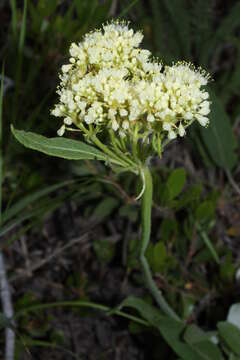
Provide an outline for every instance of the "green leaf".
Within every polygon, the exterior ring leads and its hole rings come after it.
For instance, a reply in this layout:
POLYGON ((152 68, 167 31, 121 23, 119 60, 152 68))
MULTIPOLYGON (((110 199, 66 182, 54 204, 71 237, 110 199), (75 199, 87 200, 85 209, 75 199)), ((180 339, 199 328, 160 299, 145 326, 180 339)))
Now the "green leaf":
POLYGON ((61 188, 74 183, 74 181, 65 181, 54 185, 48 186, 31 194, 24 197, 17 202, 4 212, 3 211, 2 218, 2 222, 4 223, 15 216, 20 212, 24 210, 25 212, 26 210, 27 205, 28 206, 37 200, 38 200, 44 196, 49 194, 61 188))
POLYGON ((99 218, 103 218, 109 216, 116 207, 118 206, 119 202, 116 198, 110 197, 108 197, 106 198, 98 204, 93 213, 93 216, 99 218))
POLYGON ((212 160, 213 160, 215 164, 222 168, 231 170, 237 163, 237 159, 236 155, 234 151, 236 146, 235 140, 231 126, 230 120, 221 102, 212 90, 209 90, 212 103, 211 107, 211 111, 209 115, 210 123, 207 129, 200 126, 200 132, 204 143, 212 160))
POLYGON ((22 21, 20 33, 19 40, 19 51, 22 52, 23 50, 24 45, 25 41, 26 29, 27 13, 27 0, 24 0, 23 16, 22 21))
POLYGON ((87 0, 83 0, 79 1, 80 0, 74 0, 74 5, 75 5, 79 21, 82 23, 88 22, 91 18, 96 8, 98 3, 97 0, 93 0, 91 1, 87 0))
POLYGON ((232 352, 229 356, 229 360, 240 360, 240 357, 235 356, 232 352))
POLYGON ((164 0, 163 2, 169 14, 169 18, 171 19, 171 24, 170 26, 174 28, 176 32, 176 38, 178 39, 182 54, 186 60, 190 58, 191 35, 191 25, 190 27, 191 18, 188 11, 186 1, 180 0, 164 0), (176 15, 177 12, 177 17, 176 15))
MULTIPOLYGON (((162 319, 167 318, 168 320, 168 317, 161 315, 160 311, 156 308, 149 304, 143 300, 134 296, 129 296, 120 304, 119 309, 121 309, 125 307, 129 307, 134 309, 138 311, 144 319, 146 319, 149 323, 151 325, 157 328, 159 323, 162 319)), ((176 336, 178 336, 181 332, 184 327, 181 322, 173 320, 181 327, 177 326, 175 330, 176 332, 176 336)))
POLYGON ((138 210, 134 207, 131 205, 124 205, 119 208, 119 216, 129 219, 132 222, 136 222, 136 221, 138 217, 138 210))
POLYGON ((155 245, 153 251, 153 266, 154 272, 161 272, 164 268, 167 258, 167 253, 166 248, 163 242, 160 241, 156 244, 155 245))
MULTIPOLYGON (((235 261, 233 258, 231 250, 229 250, 225 252, 224 258, 221 264, 220 271, 220 276, 223 283, 228 283, 234 282, 235 275, 236 269, 235 270, 236 264, 235 266, 235 261)), ((233 322, 231 321, 230 321, 228 322, 233 322)))
POLYGON ((155 0, 150 0, 149 3, 153 17, 152 22, 153 20, 153 36, 154 44, 158 51, 158 55, 160 55, 164 62, 171 62, 181 57, 181 44, 177 35, 176 37, 176 27, 173 25, 172 20, 165 6, 164 5, 163 1, 155 0))
POLYGON ((214 344, 208 340, 204 340, 194 344, 192 347, 202 358, 202 359, 211 360, 222 360, 224 359, 217 345, 214 344))
MULTIPOLYGON (((208 43, 208 50, 211 49, 211 52, 212 51, 217 48, 218 44, 223 43, 224 40, 228 40, 230 36, 230 34, 234 32, 240 25, 240 3, 238 2, 235 3, 235 5, 233 1, 233 5, 228 14, 224 16, 222 21, 217 29, 213 34, 212 38, 208 43)), ((210 51, 205 51, 208 52, 210 51)))
POLYGON ((39 0, 36 5, 37 5, 36 8, 38 15, 42 20, 49 17, 57 10, 58 2, 57 0, 50 0, 52 1, 46 0, 39 0))
MULTIPOLYGON (((162 315, 157 309, 145 302, 141 299, 131 296, 124 300, 120 306, 120 310, 123 307, 128 307, 133 308, 139 312, 143 318, 147 320, 151 325, 157 328, 165 340, 176 353, 178 355, 185 360, 206 360, 211 358, 208 357, 204 357, 200 355, 193 349, 188 345, 184 343, 179 339, 185 327, 184 323, 170 318, 162 315)), ((210 360, 216 360, 212 358, 210 360)))
POLYGON ((240 330, 234 325, 228 322, 219 322, 217 325, 217 327, 219 331, 219 333, 222 338, 228 346, 236 355, 240 355, 240 330))
POLYGON ((162 220, 160 231, 161 239, 164 243, 167 243, 174 238, 175 238, 178 233, 178 226, 179 226, 178 222, 174 219, 167 218, 162 220))
POLYGON ((169 199, 172 200, 180 194, 184 186, 186 179, 186 174, 184 169, 180 168, 173 171, 168 178, 167 181, 166 185, 169 193, 169 199))
POLYGON ((176 208, 179 209, 186 207, 189 209, 197 207, 196 206, 196 202, 197 204, 200 200, 201 194, 203 189, 202 184, 195 184, 186 190, 181 196, 177 203, 176 208))
POLYGON ((43 205, 42 203, 38 204, 34 208, 30 208, 29 210, 25 209, 25 211, 20 212, 20 215, 0 228, 0 237, 3 236, 20 224, 24 221, 34 218, 38 218, 41 216, 45 215, 59 207, 66 198, 68 194, 61 194, 63 195, 57 197, 56 199, 50 199, 52 200, 46 199, 43 201, 43 205))
POLYGON ((62 301, 50 303, 39 303, 31 305, 31 304, 27 306, 22 308, 16 312, 15 313, 15 319, 17 319, 22 316, 29 313, 41 311, 47 309, 62 307, 68 307, 72 308, 77 307, 90 308, 102 311, 108 314, 114 314, 136 322, 142 325, 148 326, 148 323, 142 319, 139 318, 130 314, 120 311, 117 309, 112 309, 106 306, 97 303, 86 301, 78 300, 74 300, 76 301, 62 301))
POLYGON ((185 333, 184 334, 184 339, 187 343, 192 344, 196 343, 200 341, 207 340, 208 338, 208 337, 204 332, 204 331, 194 324, 187 326, 185 333))
POLYGON ((16 0, 10 0, 11 11, 12 13, 11 18, 11 22, 13 34, 15 37, 17 34, 17 9, 16 0))
POLYGON ((203 202, 197 207, 195 214, 197 220, 201 222, 204 222, 210 220, 214 217, 215 211, 215 207, 212 201, 208 200, 207 200, 203 202))
POLYGON ((181 295, 182 309, 182 318, 186 320, 190 318, 188 317, 191 317, 194 309, 194 305, 196 301, 193 296, 185 294, 183 294, 181 295))
POLYGON ((204 359, 221 360, 223 360, 222 354, 216 344, 215 344, 211 341, 211 337, 196 325, 191 325, 187 327, 187 328, 184 335, 184 340, 195 349, 198 353, 202 355, 204 359))
POLYGON ((15 130, 12 124, 11 130, 16 139, 23 145, 28 148, 42 152, 48 155, 62 158, 72 160, 81 160, 85 159, 92 160, 94 159, 107 161, 106 155, 97 149, 82 142, 65 138, 47 138, 41 135, 36 134, 31 132, 26 132, 22 130, 15 130))
POLYGON ((201 227, 199 223, 196 223, 197 228, 200 234, 203 241, 212 255, 218 265, 220 264, 220 259, 217 252, 214 247, 210 239, 207 234, 201 227))
POLYGON ((121 13, 120 13, 118 17, 121 18, 127 15, 132 8, 137 4, 139 0, 132 0, 132 1, 128 3, 128 4, 124 6, 124 8, 121 13))
POLYGON ((93 247, 99 261, 105 264, 107 264, 111 262, 115 254, 115 244, 107 239, 98 239, 93 241, 93 247))

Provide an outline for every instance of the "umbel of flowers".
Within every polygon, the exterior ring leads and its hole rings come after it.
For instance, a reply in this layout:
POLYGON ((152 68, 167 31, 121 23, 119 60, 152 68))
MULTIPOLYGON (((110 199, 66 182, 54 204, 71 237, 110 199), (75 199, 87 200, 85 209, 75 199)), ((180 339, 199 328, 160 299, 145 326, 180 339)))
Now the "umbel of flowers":
POLYGON ((192 64, 181 62, 168 66, 164 66, 152 56, 150 51, 139 47, 143 37, 140 31, 135 32, 129 28, 127 22, 113 22, 105 25, 100 29, 86 34, 79 44, 72 43, 69 50, 70 56, 69 63, 62 66, 60 77, 60 85, 57 91, 59 95, 59 102, 52 111, 52 114, 58 117, 63 117, 63 124, 58 131, 58 135, 62 136, 66 129, 73 130, 73 125, 88 136, 87 140, 91 142, 91 135, 104 132, 108 134, 110 142, 120 137, 121 143, 136 144, 141 138, 141 144, 146 144, 151 153, 157 152, 161 156, 163 140, 170 140, 185 135, 187 127, 196 119, 203 127, 209 123, 208 116, 210 109, 209 95, 205 88, 209 77, 203 70, 194 68, 192 64))

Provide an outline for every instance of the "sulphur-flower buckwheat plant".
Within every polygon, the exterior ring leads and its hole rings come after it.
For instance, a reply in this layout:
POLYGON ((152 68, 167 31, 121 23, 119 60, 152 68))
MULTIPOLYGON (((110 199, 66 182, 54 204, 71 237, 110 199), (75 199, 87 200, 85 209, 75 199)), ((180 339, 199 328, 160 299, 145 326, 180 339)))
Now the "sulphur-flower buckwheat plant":
POLYGON ((204 70, 195 68, 192 64, 181 62, 176 63, 171 66, 165 66, 148 51, 139 47, 143 37, 140 31, 135 32, 129 28, 128 23, 117 21, 103 25, 101 29, 93 31, 85 35, 81 42, 71 44, 69 63, 62 66, 60 77, 60 84, 57 90, 59 101, 51 112, 54 116, 63 118, 63 123, 57 132, 58 138, 48 139, 38 135, 12 129, 14 135, 24 145, 47 154, 75 160, 86 159, 104 161, 116 171, 130 171, 141 176, 143 185, 142 190, 137 199, 141 199, 141 223, 142 227, 140 243, 140 260, 147 286, 162 311, 177 320, 178 316, 165 300, 152 278, 150 269, 145 254, 150 239, 151 223, 152 193, 153 189, 150 162, 151 157, 157 155, 161 157, 166 144, 178 136, 183 137, 186 133, 186 128, 196 121, 202 126, 207 126, 209 122, 208 115, 210 111, 209 95, 206 88, 210 76, 204 70), (62 137, 66 131, 78 131, 84 138, 85 142, 67 139, 62 137))

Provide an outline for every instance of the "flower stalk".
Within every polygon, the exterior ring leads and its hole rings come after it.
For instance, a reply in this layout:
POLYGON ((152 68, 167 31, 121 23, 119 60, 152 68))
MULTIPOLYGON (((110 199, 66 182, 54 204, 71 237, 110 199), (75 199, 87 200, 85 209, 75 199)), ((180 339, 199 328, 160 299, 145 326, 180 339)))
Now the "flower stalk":
POLYGON ((152 277, 151 271, 149 265, 145 256, 146 250, 148 246, 150 241, 151 229, 151 216, 152 204, 153 186, 151 172, 149 168, 146 165, 143 169, 143 174, 145 181, 145 189, 141 201, 141 220, 142 230, 141 234, 140 255, 140 260, 147 288, 148 288, 156 302, 164 313, 174 319, 179 320, 178 316, 165 300, 161 292, 156 285, 152 277))

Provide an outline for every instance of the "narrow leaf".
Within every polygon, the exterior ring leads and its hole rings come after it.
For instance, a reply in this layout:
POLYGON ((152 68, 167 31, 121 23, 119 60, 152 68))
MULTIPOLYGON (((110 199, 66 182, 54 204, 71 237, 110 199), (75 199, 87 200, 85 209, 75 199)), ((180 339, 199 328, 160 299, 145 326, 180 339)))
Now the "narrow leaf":
POLYGON ((27 0, 24 0, 23 16, 22 21, 20 33, 19 42, 19 51, 22 52, 23 50, 25 40, 26 28, 27 12, 27 0))
POLYGON ((125 307, 129 307, 133 308, 139 312, 143 318, 147 320, 151 325, 157 328, 165 340, 175 352, 178 355, 185 360, 202 360, 211 359, 202 356, 188 345, 182 342, 180 338, 181 334, 184 329, 185 325, 184 323, 170 318, 166 316, 161 315, 161 313, 155 308, 142 300, 132 296, 124 300, 120 306, 120 308, 125 307))
POLYGON ((201 236, 203 241, 212 255, 214 259, 219 266, 220 262, 220 259, 211 241, 208 236, 204 230, 202 230, 201 226, 197 222, 196 225, 201 236))
POLYGON ((103 218, 109 216, 117 206, 119 202, 118 201, 116 198, 110 197, 106 197, 97 205, 93 213, 93 217, 99 218, 103 218))
POLYGON ((202 359, 211 360, 224 360, 224 359, 217 345, 214 344, 208 340, 204 340, 194 344, 192 347, 202 358, 202 359))
POLYGON ((58 184, 48 186, 40 190, 36 191, 35 192, 24 197, 18 201, 8 209, 2 213, 2 222, 4 223, 15 216, 20 212, 27 209, 25 208, 34 202, 34 201, 38 200, 44 196, 45 196, 63 187, 72 183, 74 183, 74 181, 65 181, 58 184))
POLYGON ((139 0, 132 0, 129 4, 125 6, 121 13, 120 13, 118 17, 121 18, 124 16, 126 16, 128 13, 132 8, 133 7, 136 5, 139 0))
POLYGON ((240 355, 240 330, 234 325, 228 322, 219 322, 217 325, 219 332, 220 335, 225 342, 228 346, 236 355, 240 355))
POLYGON ((211 108, 211 112, 209 116, 210 120, 210 124, 208 128, 200 128, 200 132, 204 143, 212 160, 220 167, 231 170, 236 164, 237 160, 236 155, 234 151, 236 146, 235 140, 231 126, 230 120, 222 104, 213 91, 210 91, 210 94, 212 102, 211 108))
POLYGON ((54 156, 71 160, 81 160, 85 159, 92 160, 94 159, 107 161, 106 155, 100 151, 95 148, 80 141, 73 140, 65 138, 48 138, 31 132, 27 132, 20 130, 15 130, 12 124, 11 130, 16 139, 23 145, 28 148, 39 151, 51 156, 54 156))

